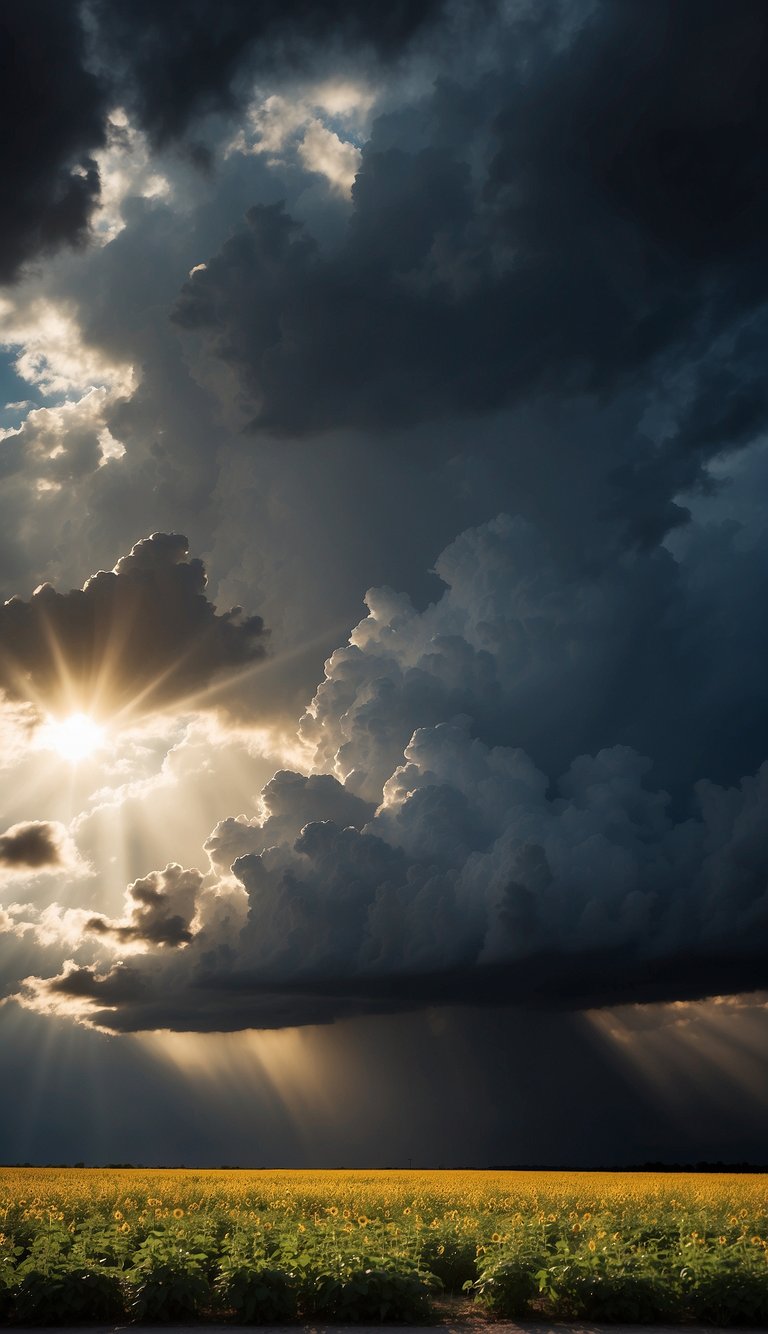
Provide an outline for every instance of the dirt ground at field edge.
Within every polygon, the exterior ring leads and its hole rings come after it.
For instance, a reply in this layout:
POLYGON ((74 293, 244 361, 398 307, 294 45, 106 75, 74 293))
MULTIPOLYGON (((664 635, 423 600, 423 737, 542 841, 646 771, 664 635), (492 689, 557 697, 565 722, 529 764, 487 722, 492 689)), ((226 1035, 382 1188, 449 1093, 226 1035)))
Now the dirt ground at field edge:
MULTIPOLYGON (((454 1319, 430 1326, 375 1325, 310 1325, 288 1326, 178 1325, 146 1326, 132 1325, 90 1325, 66 1327, 66 1334, 203 1334, 233 1334, 236 1329, 250 1329, 255 1334, 464 1334, 471 1325, 486 1323, 473 1312, 474 1320, 454 1319)), ((724 1334, 724 1329, 706 1326, 645 1326, 625 1324, 600 1325, 587 1322, 557 1323, 543 1320, 522 1322, 493 1322, 493 1334, 724 1334)), ((37 1327, 2 1327, 2 1334, 63 1334, 63 1327, 37 1327)), ((764 1327, 748 1329, 740 1326, 737 1334, 768 1334, 764 1327)))
MULTIPOLYGON (((685 1325, 677 1326, 618 1324, 595 1324, 587 1321, 556 1323, 546 1319, 517 1322, 492 1319, 472 1300, 461 1296, 446 1295, 434 1301, 434 1321, 431 1325, 410 1326, 394 1324, 378 1325, 348 1325, 312 1324, 285 1326, 243 1326, 202 1322, 192 1325, 91 1324, 78 1327, 1 1327, 0 1334, 234 1334, 238 1330, 248 1329, 254 1334, 472 1334, 482 1326, 488 1334, 729 1334, 721 1327, 685 1325)), ((731 1334, 768 1334, 768 1329, 761 1327, 740 1327, 731 1334)))
MULTIPOLYGON (((394 1325, 368 1326, 359 1325, 251 1326, 179 1326, 97 1325, 58 1327, 2 1327, 2 1334, 61 1334, 66 1327, 66 1334, 202 1334, 233 1334, 234 1329, 250 1329, 261 1334, 439 1334, 462 1334, 468 1328, 465 1323, 444 1324, 439 1325, 406 1327, 394 1325)), ((586 1322, 563 1324, 542 1321, 521 1323, 499 1322, 494 1326, 494 1334, 724 1334, 723 1327, 685 1326, 594 1325, 586 1322)), ((764 1327, 739 1327, 738 1334, 768 1334, 764 1327)))

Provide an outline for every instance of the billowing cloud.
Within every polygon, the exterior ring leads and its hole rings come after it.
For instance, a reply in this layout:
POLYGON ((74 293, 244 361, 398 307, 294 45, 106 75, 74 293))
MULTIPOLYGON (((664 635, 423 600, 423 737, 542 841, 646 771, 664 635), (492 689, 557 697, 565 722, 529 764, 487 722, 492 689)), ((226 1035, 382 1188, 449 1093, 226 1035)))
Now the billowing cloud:
MULTIPOLYGON (((658 783, 664 752, 648 759, 627 743, 600 746, 595 739, 634 718, 644 691, 661 710, 653 685, 654 656, 637 663, 643 688, 602 710, 604 687, 628 652, 617 617, 629 587, 642 588, 656 624, 655 559, 641 552, 621 574, 617 592, 606 576, 566 580, 529 526, 503 516, 458 538, 436 563, 447 591, 423 612, 388 589, 369 593, 370 614, 332 658, 302 727, 320 773, 278 772, 262 791, 258 815, 220 821, 206 846, 214 866, 232 875, 204 889, 197 873, 165 872, 183 878, 185 908, 178 910, 155 876, 139 883, 146 909, 128 903, 123 924, 92 921, 87 928, 118 943, 141 939, 145 947, 185 943, 186 949, 132 959, 130 965, 87 962, 52 979, 30 976, 18 994, 24 1005, 65 1012, 114 1031, 162 1027, 201 1029, 284 1026, 438 1004, 513 1004, 581 1009, 633 1002, 680 1000, 766 987, 768 908, 768 763, 734 783, 716 783, 700 771, 684 780, 679 766, 674 800, 658 783), (525 736, 564 760, 545 768, 524 748, 498 738, 506 732, 525 736), (111 1008, 112 988, 130 991, 111 1008)), ((710 686, 699 688, 685 726, 714 726, 716 699, 710 686)), ((655 732, 644 716, 641 730, 658 740, 671 725, 663 712, 655 732)), ((676 563, 668 552, 661 566, 666 581, 676 563)), ((638 642, 635 618, 628 643, 638 642)), ((665 662, 675 641, 662 645, 665 662)))
POLYGON ((104 141, 105 86, 86 63, 86 36, 80 21, 79 7, 70 0, 28 0, 5 5, 0 20, 0 46, 3 51, 0 105, 3 123, 14 129, 3 136, 0 164, 7 201, 0 230, 0 283, 13 278, 23 262, 64 242, 74 243, 84 240, 99 191, 99 174, 92 154, 104 141))
POLYGON ((368 591, 368 615, 326 665, 326 675, 299 727, 318 769, 333 772, 355 791, 376 802, 415 729, 464 713, 471 717, 478 736, 489 744, 521 745, 550 776, 562 772, 577 754, 619 744, 650 754, 663 783, 677 791, 704 776, 733 782, 762 763, 767 716, 756 663, 746 645, 760 635, 743 599, 768 586, 764 559, 754 547, 740 548, 736 530, 698 534, 678 560, 666 549, 613 556, 610 547, 581 564, 569 549, 564 555, 536 526, 504 515, 462 534, 439 556, 434 568, 447 587, 442 595, 421 612, 408 597, 383 587, 368 591), (742 583, 748 567, 753 581, 748 594, 742 583), (738 661, 738 693, 731 674, 738 661))
POLYGON ((643 382, 650 400, 665 380, 666 418, 661 431, 627 441, 612 461, 616 491, 654 493, 657 517, 635 524, 634 535, 645 541, 682 517, 671 505, 675 494, 701 482, 712 454, 754 438, 767 420, 759 361, 747 350, 753 336, 762 347, 766 284, 760 246, 764 227, 763 152, 768 113, 759 53, 767 16, 757 2, 726 12, 715 0, 595 6, 569 25, 567 6, 516 7, 498 31, 495 52, 475 79, 471 67, 374 122, 352 189, 353 210, 347 231, 335 245, 320 245, 303 221, 275 203, 250 208, 245 226, 189 277, 173 314, 180 327, 203 335, 211 351, 238 375, 256 427, 294 436, 336 428, 390 429, 428 420, 493 413, 537 395, 617 394, 643 382))
MULTIPOLYGON (((194 123, 211 112, 232 111, 246 96, 249 70, 269 70, 290 51, 294 65, 308 59, 308 49, 319 41, 335 48, 355 46, 386 60, 394 58, 445 8, 443 0, 423 0, 364 11, 345 0, 330 0, 308 11, 305 5, 264 3, 254 6, 243 0, 198 4, 182 25, 142 0, 95 0, 85 9, 73 0, 30 0, 5 6, 0 28, 5 58, 0 106, 5 124, 14 124, 14 132, 5 136, 0 167, 14 186, 0 234, 0 283, 15 279, 24 263, 63 244, 84 242, 100 198, 101 177, 98 158, 111 134, 115 105, 125 100, 156 143, 182 138, 194 123)), ((347 170, 335 146, 325 146, 331 178, 347 170)), ((197 143, 198 157, 209 159, 197 143)))
MULTIPOLYGON (((262 1040, 303 1054, 295 1063, 305 1111, 317 1128, 318 1091, 346 1081, 324 1059, 359 1035, 352 1061, 378 1113, 385 1081, 394 1107, 414 1071, 428 1091, 422 1143, 433 1146, 438 1067, 488 1073, 487 1108, 506 1105, 537 1060, 550 1068, 533 1098, 525 1079, 523 1118, 537 1126, 555 1102, 550 1072, 594 1072, 599 1049, 611 1067, 644 1051, 678 1093, 689 1017, 692 1084, 711 1053, 733 1068, 751 1045, 752 1102, 718 1081, 715 1060, 701 1081, 731 1106, 748 1105, 760 1154, 768 885, 765 361, 768 291, 763 253, 768 104, 760 59, 767 21, 760 0, 517 0, 474 7, 441 2, 363 8, 198 0, 183 25, 150 0, 35 1, 0 20, 16 37, 14 68, 0 93, 21 123, 0 152, 16 185, 1 231, 3 417, 0 568, 5 596, 22 593, 0 612, 5 846, 44 859, 0 866, 19 899, 0 910, 4 1014, 19 1026, 3 1071, 26 1071, 42 1014, 119 1034, 164 1030, 146 1043, 106 1043, 82 1029, 66 1044, 74 1121, 84 1135, 80 1080, 92 1050, 109 1049, 110 1070, 133 1071, 138 1050, 186 1054, 241 1106, 240 1068, 262 1040), (64 783, 62 766, 37 747, 41 711, 123 712, 108 744, 64 783), (192 1033, 293 1026, 294 1034, 234 1036, 207 1044, 192 1033), (400 1035, 410 1032, 416 1054, 404 1075, 400 1035), (437 1032, 463 1032, 456 1047, 437 1047, 437 1032), (255 607, 272 627, 273 661, 255 607), (225 704, 228 717, 187 715, 225 704)), ((569 1154, 573 1136, 562 1122, 532 1162, 569 1154)), ((629 1121, 645 1135, 646 1105, 610 1132, 619 1144, 629 1121)), ((412 1115, 391 1162, 414 1154, 412 1115)), ((32 1156, 22 1129, 7 1137, 20 1161, 32 1156)), ((701 1099, 678 1143, 693 1143, 701 1099)), ((597 1100, 613 1111, 620 1075, 597 1100)))
POLYGON ((35 488, 37 495, 58 491, 95 471, 111 458, 120 457, 123 446, 114 439, 105 424, 104 415, 109 402, 109 392, 101 388, 93 388, 77 401, 68 401, 57 407, 34 408, 28 413, 22 426, 8 433, 3 441, 5 476, 20 475, 35 488))
POLYGON ((126 894, 125 910, 123 919, 112 920, 101 914, 90 916, 83 922, 83 930, 88 933, 109 937, 120 944, 129 943, 175 947, 189 943, 193 935, 192 924, 203 879, 197 870, 186 870, 177 864, 171 864, 161 872, 154 872, 131 883, 126 894))
MULTIPOLYGON (((84 1021, 116 1032, 168 1027, 195 1031, 319 1023, 356 1014, 415 1009, 430 1005, 512 1003, 525 1006, 585 1009, 629 1002, 693 998, 766 987, 765 943, 768 926, 768 850, 763 817, 768 789, 768 766, 735 790, 700 784, 695 815, 675 824, 665 795, 646 785, 647 761, 620 748, 576 760, 549 797, 547 779, 522 752, 482 746, 460 721, 417 732, 376 816, 363 831, 327 822, 308 824, 296 840, 236 860, 233 871, 248 895, 245 921, 236 889, 221 887, 213 915, 198 901, 199 927, 181 955, 143 956, 110 966, 81 965, 54 978, 27 978, 18 997, 26 1005, 54 1012, 60 1004, 84 1021)), ((187 941, 192 884, 186 912, 177 921, 151 913, 123 929, 105 925, 118 941, 137 940, 156 947, 187 941)))
POLYGON ((67 832, 59 823, 44 821, 31 821, 17 824, 7 829, 0 837, 0 867, 21 871, 38 871, 42 869, 58 869, 66 865, 69 859, 67 832))
POLYGON ((104 51, 115 80, 154 138, 161 141, 182 135, 196 119, 215 111, 230 110, 243 95, 247 72, 273 70, 276 62, 299 64, 326 43, 337 51, 354 45, 388 60, 400 55, 413 39, 446 9, 443 0, 395 0, 391 5, 362 8, 346 0, 323 0, 309 8, 303 3, 262 0, 257 6, 244 0, 202 0, 180 26, 170 13, 145 0, 95 0, 92 5, 104 51))
POLYGON ((336 78, 295 91, 290 96, 280 95, 256 96, 248 110, 247 127, 239 130, 228 150, 229 154, 265 155, 270 167, 284 166, 293 153, 306 170, 324 177, 330 188, 342 197, 348 196, 361 162, 360 140, 366 136, 368 114, 376 99, 376 93, 364 84, 336 78), (342 133, 330 128, 328 120, 335 121, 342 133))
POLYGON ((315 120, 308 125, 299 148, 299 157, 307 170, 325 177, 332 188, 343 195, 351 191, 361 160, 361 152, 355 145, 344 141, 334 132, 315 120))
POLYGON ((10 698, 29 698, 53 710, 80 708, 101 713, 125 709, 142 713, 195 694, 226 673, 234 673, 258 661, 265 654, 263 621, 257 616, 245 616, 239 607, 219 614, 205 596, 206 573, 201 560, 188 558, 187 539, 179 534, 155 534, 138 542, 111 570, 97 573, 81 589, 62 594, 43 584, 28 602, 15 596, 0 609, 0 684, 10 698))
POLYGON ((332 821, 342 827, 351 826, 362 828, 374 813, 374 804, 365 801, 329 774, 306 775, 282 769, 264 787, 260 799, 262 818, 249 818, 243 815, 222 821, 216 826, 205 846, 213 865, 221 869, 228 869, 236 859, 250 853, 259 853, 271 846, 295 839, 308 822, 332 821))

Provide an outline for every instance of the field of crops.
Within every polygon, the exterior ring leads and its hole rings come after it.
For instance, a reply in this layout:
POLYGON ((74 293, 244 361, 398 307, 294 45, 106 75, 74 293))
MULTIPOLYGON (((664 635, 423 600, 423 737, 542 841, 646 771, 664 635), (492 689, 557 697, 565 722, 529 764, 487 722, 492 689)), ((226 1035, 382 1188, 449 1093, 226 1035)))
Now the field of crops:
POLYGON ((148 1322, 217 1318, 246 1323, 287 1323, 297 1320, 429 1322, 453 1293, 477 1304, 490 1318, 532 1316, 645 1322, 693 1319, 716 1324, 768 1324, 768 1177, 733 1175, 516 1172, 298 1172, 1 1169, 0 1174, 0 1319, 44 1324, 128 1318, 148 1322))

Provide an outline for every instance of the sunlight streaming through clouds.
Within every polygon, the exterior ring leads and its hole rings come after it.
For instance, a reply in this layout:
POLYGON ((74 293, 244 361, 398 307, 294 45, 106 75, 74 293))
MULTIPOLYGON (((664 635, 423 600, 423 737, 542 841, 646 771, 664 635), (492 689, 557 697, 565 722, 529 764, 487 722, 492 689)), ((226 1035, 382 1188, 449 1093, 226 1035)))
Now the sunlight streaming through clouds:
MULTIPOLYGON (((760 61, 768 26, 759 1, 661 0, 638 6, 511 3, 474 8, 444 0, 377 6, 198 0, 184 18, 149 0, 11 0, 4 19, 15 54, 3 91, 10 109, 0 151, 8 204, 0 223, 0 1014, 10 1036, 0 1070, 55 1147, 75 1140, 111 1104, 100 1069, 122 1090, 145 1078, 158 1093, 154 1131, 134 1107, 114 1137, 170 1145, 189 1105, 201 1110, 189 1146, 234 1134, 242 1147, 262 1116, 274 1149, 308 1160, 343 1146, 409 1156, 409 1135, 453 1161, 471 1141, 474 1101, 483 1103, 474 1160, 594 1160, 608 1143, 619 1157, 754 1145, 764 1116, 768 766, 766 452, 768 105, 760 61), (73 1113, 60 1130, 44 1117, 45 1086, 68 1089, 73 1113), (563 1077, 590 1091, 586 1107, 563 1108, 556 1089, 563 1077), (455 1068, 468 1089, 454 1123, 444 1112, 455 1068), (353 1089, 347 1118, 334 1123, 340 1087, 353 1089)), ((22 1156, 33 1132, 0 1106, 4 1153, 22 1156)))

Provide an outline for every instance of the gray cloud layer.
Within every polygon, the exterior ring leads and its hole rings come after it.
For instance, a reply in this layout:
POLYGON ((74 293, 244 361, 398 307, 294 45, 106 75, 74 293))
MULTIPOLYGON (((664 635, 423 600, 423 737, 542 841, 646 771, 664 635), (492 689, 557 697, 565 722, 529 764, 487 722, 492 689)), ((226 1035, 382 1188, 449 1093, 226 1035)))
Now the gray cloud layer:
POLYGON ((173 315, 180 327, 203 334, 213 352, 236 371, 257 426, 291 436, 337 428, 379 428, 494 412, 536 395, 614 394, 642 383, 650 396, 660 375, 683 378, 661 441, 634 436, 604 461, 633 540, 652 541, 683 518, 674 495, 701 482, 713 454, 752 439, 767 419, 761 362, 766 276, 762 256, 768 115, 761 51, 767 18, 761 4, 648 3, 596 4, 565 38, 557 6, 519 9, 499 35, 494 64, 477 79, 440 78, 420 101, 376 120, 354 185, 349 227, 337 248, 319 247, 309 229, 278 204, 254 206, 242 228, 185 285, 173 315))
POLYGON ((0 608, 0 684, 10 698, 32 698, 55 709, 83 707, 102 713, 129 706, 142 713, 196 693, 226 672, 232 673, 257 661, 265 655, 263 622, 259 616, 246 617, 238 607, 219 614, 205 596, 206 575, 202 561, 188 558, 188 543, 183 535, 158 533, 142 540, 108 572, 102 571, 90 578, 82 589, 60 595, 49 584, 39 587, 29 602, 14 597, 0 608))
MULTIPOLYGON (((247 893, 247 915, 238 891, 198 897, 199 929, 179 956, 143 956, 107 967, 71 965, 57 978, 26 980, 21 997, 34 1008, 55 1010, 61 997, 88 1002, 82 1017, 114 1032, 169 1027, 197 1031, 320 1023, 361 1013, 391 1012, 438 1004, 512 1003, 532 1007, 580 1008, 641 1001, 683 999, 766 987, 768 841, 763 830, 768 768, 733 790, 702 783, 694 816, 674 824, 663 795, 645 786, 646 762, 621 747, 575 761, 549 798, 546 779, 522 752, 488 749, 470 738, 467 726, 454 722, 418 732, 390 783, 389 803, 362 832, 329 822, 309 824, 295 841, 240 857, 232 869, 247 893)), ((131 928, 119 938, 168 945, 187 939, 187 930, 170 937, 164 916, 159 929, 131 928)))
POLYGON ((238 82, 245 69, 252 73, 273 69, 277 60, 285 64, 300 64, 323 43, 333 44, 338 52, 351 44, 390 58, 401 53, 411 40, 445 9, 444 0, 396 0, 387 6, 359 7, 346 0, 318 0, 309 6, 301 0, 260 0, 255 5, 242 0, 199 0, 180 26, 177 17, 147 0, 93 0, 92 9, 98 21, 105 50, 143 124, 160 140, 179 136, 199 117, 213 111, 232 108, 244 91, 244 81, 238 82))
MULTIPOLYGON (((657 730, 641 715, 640 732, 660 739, 655 765, 626 743, 580 748, 622 725, 613 701, 605 714, 604 686, 627 656, 616 612, 627 601, 625 580, 653 578, 657 562, 641 553, 619 584, 565 581, 526 524, 502 516, 458 539, 436 562, 447 591, 422 613, 389 589, 368 594, 370 613, 333 657, 301 727, 320 774, 278 773, 262 792, 258 817, 223 820, 206 844, 215 868, 233 873, 214 884, 174 866, 144 882, 132 887, 123 924, 92 919, 86 928, 119 941, 143 941, 151 953, 117 963, 70 963, 58 977, 26 979, 21 1000, 43 1011, 77 999, 86 1019, 112 1032, 159 1027, 200 1030, 295 1025, 442 1003, 511 1003, 576 1009, 637 1001, 684 999, 767 986, 768 842, 765 831, 768 764, 729 787, 692 772, 672 803, 653 771, 673 764, 677 739, 671 730, 665 756, 660 740, 680 702, 672 697, 664 714, 647 661, 636 664, 651 708, 659 712, 657 730), (506 727, 550 754, 545 771, 524 748, 498 741, 506 727), (186 948, 158 956, 151 947, 171 944, 186 948), (176 878, 183 888, 184 911, 174 904, 176 878)), ((643 692, 622 695, 626 718, 634 719, 643 692)), ((697 709, 711 709, 709 688, 696 688, 697 709)), ((704 715, 690 712, 685 727, 704 726, 704 715)), ((688 771, 702 757, 686 753, 688 771)))
POLYGON ((92 209, 99 198, 99 176, 92 154, 104 141, 105 91, 99 79, 86 67, 86 41, 76 6, 68 0, 26 0, 4 6, 0 24, 0 112, 4 126, 15 128, 4 133, 0 159, 5 199, 0 230, 0 282, 10 280, 23 262, 64 242, 84 241, 92 209))
POLYGON ((155 872, 132 883, 127 890, 124 919, 113 921, 99 913, 85 920, 84 932, 110 937, 118 943, 139 942, 157 946, 178 947, 192 940, 191 924, 195 911, 197 897, 204 879, 197 871, 186 871, 177 864, 171 864, 162 872, 155 872))
MULTIPOLYGON (((24 263, 67 242, 76 244, 87 239, 90 217, 100 198, 100 173, 93 154, 106 143, 106 114, 115 104, 126 103, 157 142, 180 140, 197 120, 212 112, 231 111, 244 99, 256 69, 265 74, 281 61, 300 66, 319 42, 340 50, 359 47, 386 60, 396 57, 444 10, 443 0, 400 0, 383 8, 354 6, 346 0, 326 0, 313 4, 200 0, 178 22, 178 16, 144 0, 92 0, 84 6, 73 0, 26 0, 6 5, 0 22, 0 112, 15 131, 4 136, 0 162, 3 178, 13 182, 0 227, 0 282, 13 281, 24 263)), ((210 157, 193 136, 192 153, 202 164, 209 165, 210 157)))
MULTIPOLYGON (((41 1010, 81 1001, 89 1018, 111 1030, 297 1025, 439 1002, 509 1001, 574 1007, 765 986, 766 900, 766 541, 748 493, 764 489, 766 274, 763 252, 768 114, 763 65, 764 6, 751 0, 630 0, 625 4, 513 6, 458 55, 447 42, 372 125, 347 216, 317 199, 317 181, 294 166, 227 156, 208 198, 189 212, 133 199, 125 232, 91 260, 79 298, 88 337, 141 368, 141 386, 109 410, 126 456, 99 468, 93 433, 66 466, 98 518, 82 531, 102 544, 145 511, 200 516, 219 578, 286 608, 282 646, 296 652, 319 626, 325 640, 370 579, 418 590, 413 598, 379 586, 367 595, 370 614, 334 654, 300 728, 316 773, 278 773, 254 813, 220 821, 206 845, 219 880, 172 865, 132 887, 123 917, 90 914, 89 945, 72 964, 36 965, 22 995, 41 1010), (413 571, 446 541, 460 531, 435 564, 445 589, 426 607, 429 583, 413 571), (730 513, 725 475, 741 473, 730 513)), ((202 567, 168 542, 142 547, 76 595, 45 593, 5 611, 8 643, 44 684, 51 678, 40 635, 50 607, 86 676, 92 669, 79 609, 124 597, 153 631, 127 645, 123 688, 170 670, 156 697, 170 699, 263 652, 261 623, 217 613, 202 591, 202 567)), ((154 145, 195 131, 202 113, 235 105, 239 55, 279 17, 269 7, 201 6, 172 51, 169 20, 140 3, 95 6, 121 50, 141 36, 119 77, 154 145), (209 79, 200 31, 213 25, 209 79)), ((399 48, 431 8, 382 12, 367 35, 382 51, 399 48)), ((318 8, 321 27, 338 8, 318 8)))
POLYGON ((0 866, 22 870, 59 867, 63 862, 63 839, 64 831, 61 825, 47 821, 31 821, 16 824, 0 835, 0 866))

